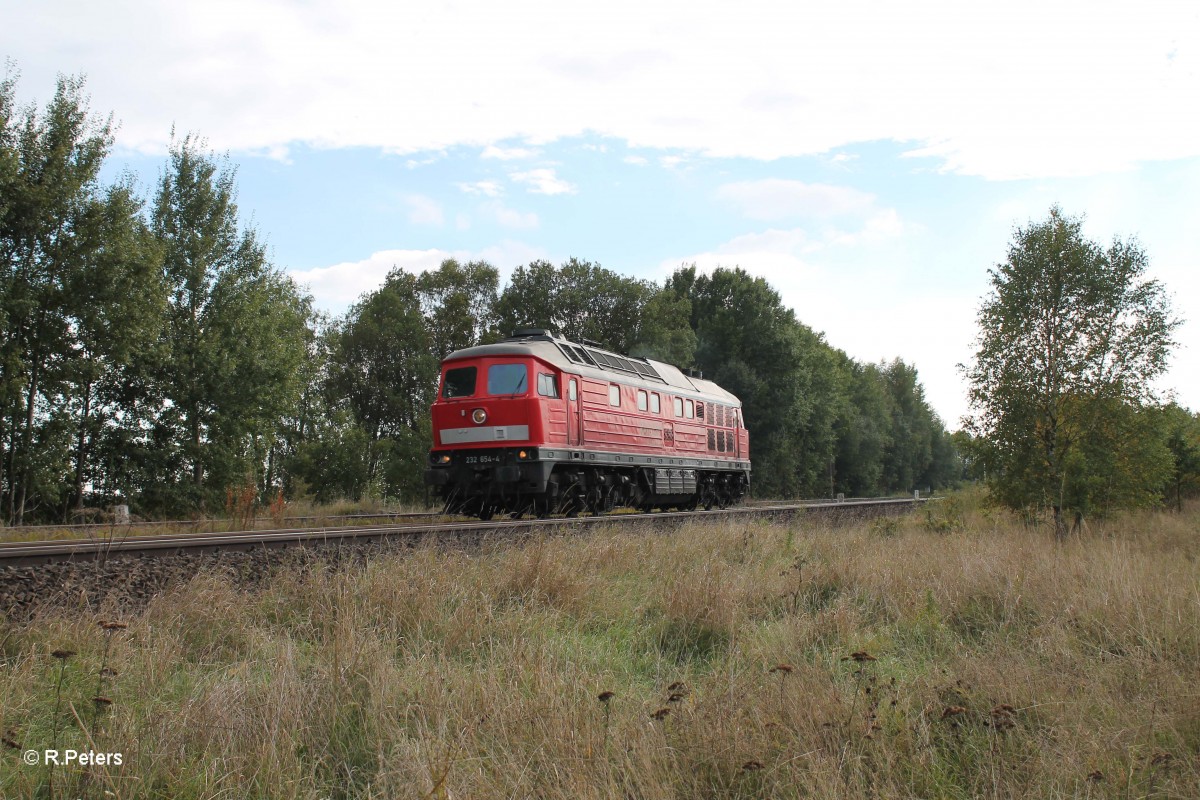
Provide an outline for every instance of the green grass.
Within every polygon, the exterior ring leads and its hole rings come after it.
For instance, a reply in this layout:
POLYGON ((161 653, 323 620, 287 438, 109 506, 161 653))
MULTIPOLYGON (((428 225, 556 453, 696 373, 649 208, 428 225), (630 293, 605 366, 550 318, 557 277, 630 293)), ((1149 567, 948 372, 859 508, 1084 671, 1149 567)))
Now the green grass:
MULTIPOLYGON (((62 695, 84 722, 61 713, 58 747, 86 748, 88 739, 127 756, 121 768, 56 770, 54 795, 138 798, 791 797, 1200 797, 1200 537, 1197 514, 1148 514, 1096 524, 1064 545, 963 498, 947 510, 914 514, 885 527, 873 522, 830 529, 808 517, 790 525, 695 523, 668 534, 607 529, 588 537, 551 537, 474 552, 425 549, 336 570, 288 571, 251 596, 209 574, 158 598, 123 631, 104 634, 93 617, 58 611, 0 631, 0 729, 24 747, 51 747, 58 647, 72 648, 62 695), (108 635, 113 705, 92 726, 90 704, 108 635)), ((49 773, 21 765, 19 750, 0 753, 0 797, 49 797, 49 773)))

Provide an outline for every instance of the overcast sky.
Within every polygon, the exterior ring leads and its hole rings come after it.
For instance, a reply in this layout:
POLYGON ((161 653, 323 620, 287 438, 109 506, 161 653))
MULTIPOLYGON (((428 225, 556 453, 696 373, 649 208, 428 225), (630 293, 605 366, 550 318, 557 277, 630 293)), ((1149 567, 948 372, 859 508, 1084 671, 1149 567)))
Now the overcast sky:
POLYGON ((212 0, 201 2, 0 0, 0 58, 8 58, 23 100, 46 103, 58 73, 85 75, 94 113, 113 116, 120 128, 109 174, 131 170, 148 190, 162 168, 171 131, 199 134, 237 166, 241 215, 268 239, 276 263, 309 287, 319 306, 339 313, 395 266, 422 271, 449 256, 486 259, 506 273, 532 259, 585 258, 627 275, 660 281, 681 264, 739 266, 770 281, 801 320, 860 361, 900 358, 917 366, 931 403, 952 429, 966 410, 965 389, 955 365, 970 359, 976 309, 987 288, 987 269, 1003 258, 1014 227, 1044 218, 1052 204, 1086 218, 1085 232, 1101 242, 1136 236, 1186 319, 1167 388, 1192 409, 1200 408, 1200 76, 1200 2, 1174 2, 752 2, 409 2, 212 0))

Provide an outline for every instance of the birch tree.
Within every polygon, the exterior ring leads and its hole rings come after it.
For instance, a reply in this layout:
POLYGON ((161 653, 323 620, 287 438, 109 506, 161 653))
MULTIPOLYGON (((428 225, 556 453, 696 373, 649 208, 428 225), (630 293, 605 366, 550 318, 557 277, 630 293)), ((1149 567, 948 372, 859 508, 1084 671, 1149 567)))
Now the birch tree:
MULTIPOLYGON (((991 288, 978 313, 979 336, 973 365, 965 368, 973 414, 966 420, 995 498, 1005 505, 1030 512, 1052 510, 1056 536, 1066 535, 1069 516, 1076 519, 1103 500, 1096 490, 1098 470, 1121 468, 1124 481, 1156 481, 1157 469, 1151 454, 1143 453, 1135 419, 1140 408, 1154 400, 1152 381, 1164 372, 1176 325, 1164 286, 1146 276, 1148 258, 1135 240, 1116 240, 1106 248, 1082 236, 1082 219, 1066 216, 1055 206, 1045 220, 1017 229, 1005 260, 989 272, 991 288), (1118 456, 1100 458, 1095 447, 1104 441, 1104 454, 1118 456)), ((1127 501, 1139 493, 1122 492, 1127 501)))

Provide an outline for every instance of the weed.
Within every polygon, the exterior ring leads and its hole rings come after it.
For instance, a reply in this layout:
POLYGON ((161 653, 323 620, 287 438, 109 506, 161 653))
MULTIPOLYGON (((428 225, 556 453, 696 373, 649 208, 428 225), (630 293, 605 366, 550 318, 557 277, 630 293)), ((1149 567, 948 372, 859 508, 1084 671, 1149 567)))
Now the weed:
POLYGON ((226 489, 225 512, 230 524, 230 530, 251 530, 254 526, 258 504, 258 488, 252 477, 248 477, 240 487, 231 486, 226 489))
POLYGON ((950 495, 943 498, 936 498, 925 503, 922 509, 923 526, 927 531, 944 534, 962 531, 966 526, 966 522, 964 504, 958 495, 950 495))
POLYGON ((881 538, 892 538, 896 536, 900 529, 900 520, 894 516, 887 515, 874 518, 870 523, 870 531, 872 535, 881 538))

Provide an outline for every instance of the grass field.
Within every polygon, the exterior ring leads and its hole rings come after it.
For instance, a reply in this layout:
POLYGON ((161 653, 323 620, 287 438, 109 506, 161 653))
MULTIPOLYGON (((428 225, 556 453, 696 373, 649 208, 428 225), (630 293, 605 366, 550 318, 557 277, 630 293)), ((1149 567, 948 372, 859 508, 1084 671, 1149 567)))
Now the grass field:
POLYGON ((802 519, 786 525, 697 522, 667 535, 609 529, 587 537, 562 536, 461 551, 424 549, 341 570, 281 573, 270 589, 247 596, 221 575, 201 575, 136 616, 48 612, 29 625, 0 628, 0 796, 162 798, 473 798, 1200 797, 1200 513, 1152 514, 1094 523, 1066 544, 960 499, 912 516, 831 528, 802 519), (23 749, 121 752, 120 766, 24 766, 23 749))

